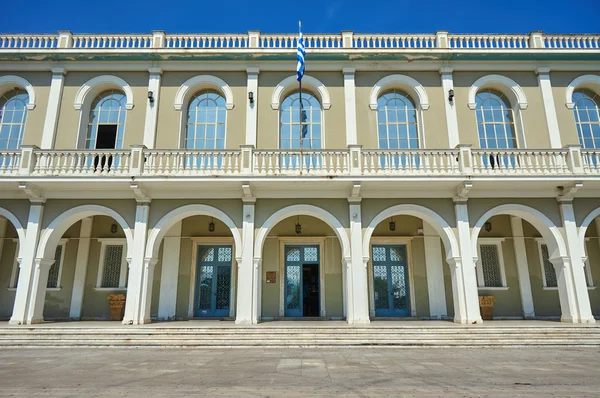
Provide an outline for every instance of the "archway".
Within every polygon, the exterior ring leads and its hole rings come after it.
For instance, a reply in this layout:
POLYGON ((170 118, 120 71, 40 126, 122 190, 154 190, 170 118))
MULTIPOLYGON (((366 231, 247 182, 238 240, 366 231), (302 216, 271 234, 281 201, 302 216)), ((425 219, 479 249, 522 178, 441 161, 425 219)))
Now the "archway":
POLYGON ((600 317, 600 291, 594 288, 598 283, 600 276, 600 208, 595 208, 582 222, 579 231, 580 252, 584 263, 584 269, 592 313, 596 318, 600 317))
POLYGON ((23 250, 25 231, 17 217, 12 213, 6 209, 0 208, 0 285, 9 288, 0 290, 0 319, 8 319, 12 314, 19 271, 19 260, 21 256, 18 251, 23 250))

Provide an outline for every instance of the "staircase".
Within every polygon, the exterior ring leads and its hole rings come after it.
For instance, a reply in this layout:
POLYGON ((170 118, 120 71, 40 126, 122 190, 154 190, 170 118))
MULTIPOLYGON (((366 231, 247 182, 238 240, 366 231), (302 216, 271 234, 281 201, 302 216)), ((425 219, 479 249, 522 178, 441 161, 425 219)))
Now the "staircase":
POLYGON ((30 327, 0 327, 0 348, 35 347, 202 347, 210 348, 237 347, 343 347, 356 346, 443 347, 460 346, 464 347, 556 346, 600 346, 600 327, 592 325, 586 326, 565 325, 557 323, 550 326, 502 326, 456 325, 428 327, 406 326, 366 326, 362 327, 308 326, 281 327, 262 324, 253 326, 187 327, 116 327, 50 326, 38 325, 30 327))

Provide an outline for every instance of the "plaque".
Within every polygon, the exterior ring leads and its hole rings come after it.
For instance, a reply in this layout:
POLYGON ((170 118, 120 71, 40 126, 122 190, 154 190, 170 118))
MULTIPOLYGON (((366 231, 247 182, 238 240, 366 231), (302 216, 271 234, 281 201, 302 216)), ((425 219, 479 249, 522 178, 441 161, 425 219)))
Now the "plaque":
POLYGON ((267 271, 266 274, 266 283, 276 283, 276 272, 274 271, 267 271))

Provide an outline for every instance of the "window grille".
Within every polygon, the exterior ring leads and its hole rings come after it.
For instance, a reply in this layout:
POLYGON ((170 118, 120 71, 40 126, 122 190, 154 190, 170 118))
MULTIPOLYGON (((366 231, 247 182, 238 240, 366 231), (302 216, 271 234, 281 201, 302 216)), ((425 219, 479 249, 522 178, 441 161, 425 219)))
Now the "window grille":
POLYGON ((543 268, 545 279, 545 287, 557 287, 557 281, 555 269, 553 265, 549 260, 549 253, 548 248, 546 244, 542 244, 541 247, 542 258, 543 268))
POLYGON ((498 249, 498 245, 480 245, 481 261, 481 266, 482 268, 484 287, 501 287, 503 286, 498 249))
POLYGON ((64 245, 57 245, 55 253, 55 258, 54 256, 55 261, 50 268, 48 277, 47 288, 56 288, 60 287, 59 284, 59 278, 62 259, 63 249, 64 251, 64 245))
POLYGON ((116 288, 120 287, 120 280, 123 251, 123 245, 107 245, 106 247, 101 287, 106 288, 116 288))

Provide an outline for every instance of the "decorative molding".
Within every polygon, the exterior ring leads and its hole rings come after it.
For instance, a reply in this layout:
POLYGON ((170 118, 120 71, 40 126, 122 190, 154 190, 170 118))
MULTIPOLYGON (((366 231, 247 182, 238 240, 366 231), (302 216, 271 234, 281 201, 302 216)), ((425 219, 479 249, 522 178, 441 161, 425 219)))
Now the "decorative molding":
POLYGON ((23 191, 29 198, 30 202, 35 203, 45 203, 46 199, 41 188, 36 185, 29 183, 19 182, 19 189, 23 190, 23 191))
MULTIPOLYGON (((122 90, 126 96, 126 109, 129 110, 133 109, 134 104, 133 93, 132 89, 126 81, 114 75, 102 75, 91 79, 81 86, 76 95, 74 103, 74 108, 77 110, 81 110, 84 103, 88 100, 87 97, 91 95, 94 97, 101 92, 101 91, 110 87, 114 88, 116 87, 122 90)), ((90 102, 94 100, 91 98, 90 102)))
POLYGON ((181 111, 184 105, 194 93, 196 91, 208 87, 213 88, 220 92, 225 97, 226 103, 226 109, 230 110, 233 109, 234 105, 233 93, 230 87, 224 80, 212 75, 198 75, 189 79, 181 85, 176 94, 173 107, 174 106, 175 110, 181 111))
POLYGON ((572 99, 574 91, 582 86, 592 86, 595 92, 600 95, 600 75, 587 74, 578 77, 571 81, 567 87, 566 92, 565 104, 568 109, 574 109, 574 104, 572 99))
MULTIPOLYGON (((311 87, 317 91, 320 98, 321 105, 324 110, 330 109, 331 105, 331 99, 327 88, 321 81, 309 75, 304 75, 302 82, 305 85, 311 87)), ((297 83, 297 75, 292 75, 282 80, 275 88, 273 92, 271 106, 273 110, 279 109, 280 104, 282 101, 282 97, 286 90, 297 83)))
POLYGON ((13 89, 15 85, 16 85, 22 88, 28 93, 29 101, 26 107, 30 110, 33 110, 36 105, 36 98, 34 88, 29 81, 19 76, 13 75, 7 75, 3 76, 0 76, 0 94, 4 93, 6 87, 13 89))
POLYGON ((475 81, 471 87, 468 94, 468 105, 469 109, 474 110, 476 109, 476 103, 475 98, 477 94, 481 89, 489 87, 498 88, 498 86, 503 87, 499 90, 503 92, 502 88, 506 88, 510 89, 509 98, 513 103, 512 106, 523 110, 527 109, 528 103, 523 89, 513 80, 505 76, 496 74, 491 74, 482 77, 475 81))
POLYGON ((430 106, 427 94, 425 89, 418 81, 411 77, 399 74, 393 74, 385 77, 379 80, 374 86, 371 91, 369 105, 372 110, 377 110, 377 102, 382 92, 387 89, 392 88, 401 88, 407 90, 414 97, 418 100, 421 110, 428 110, 430 106))

